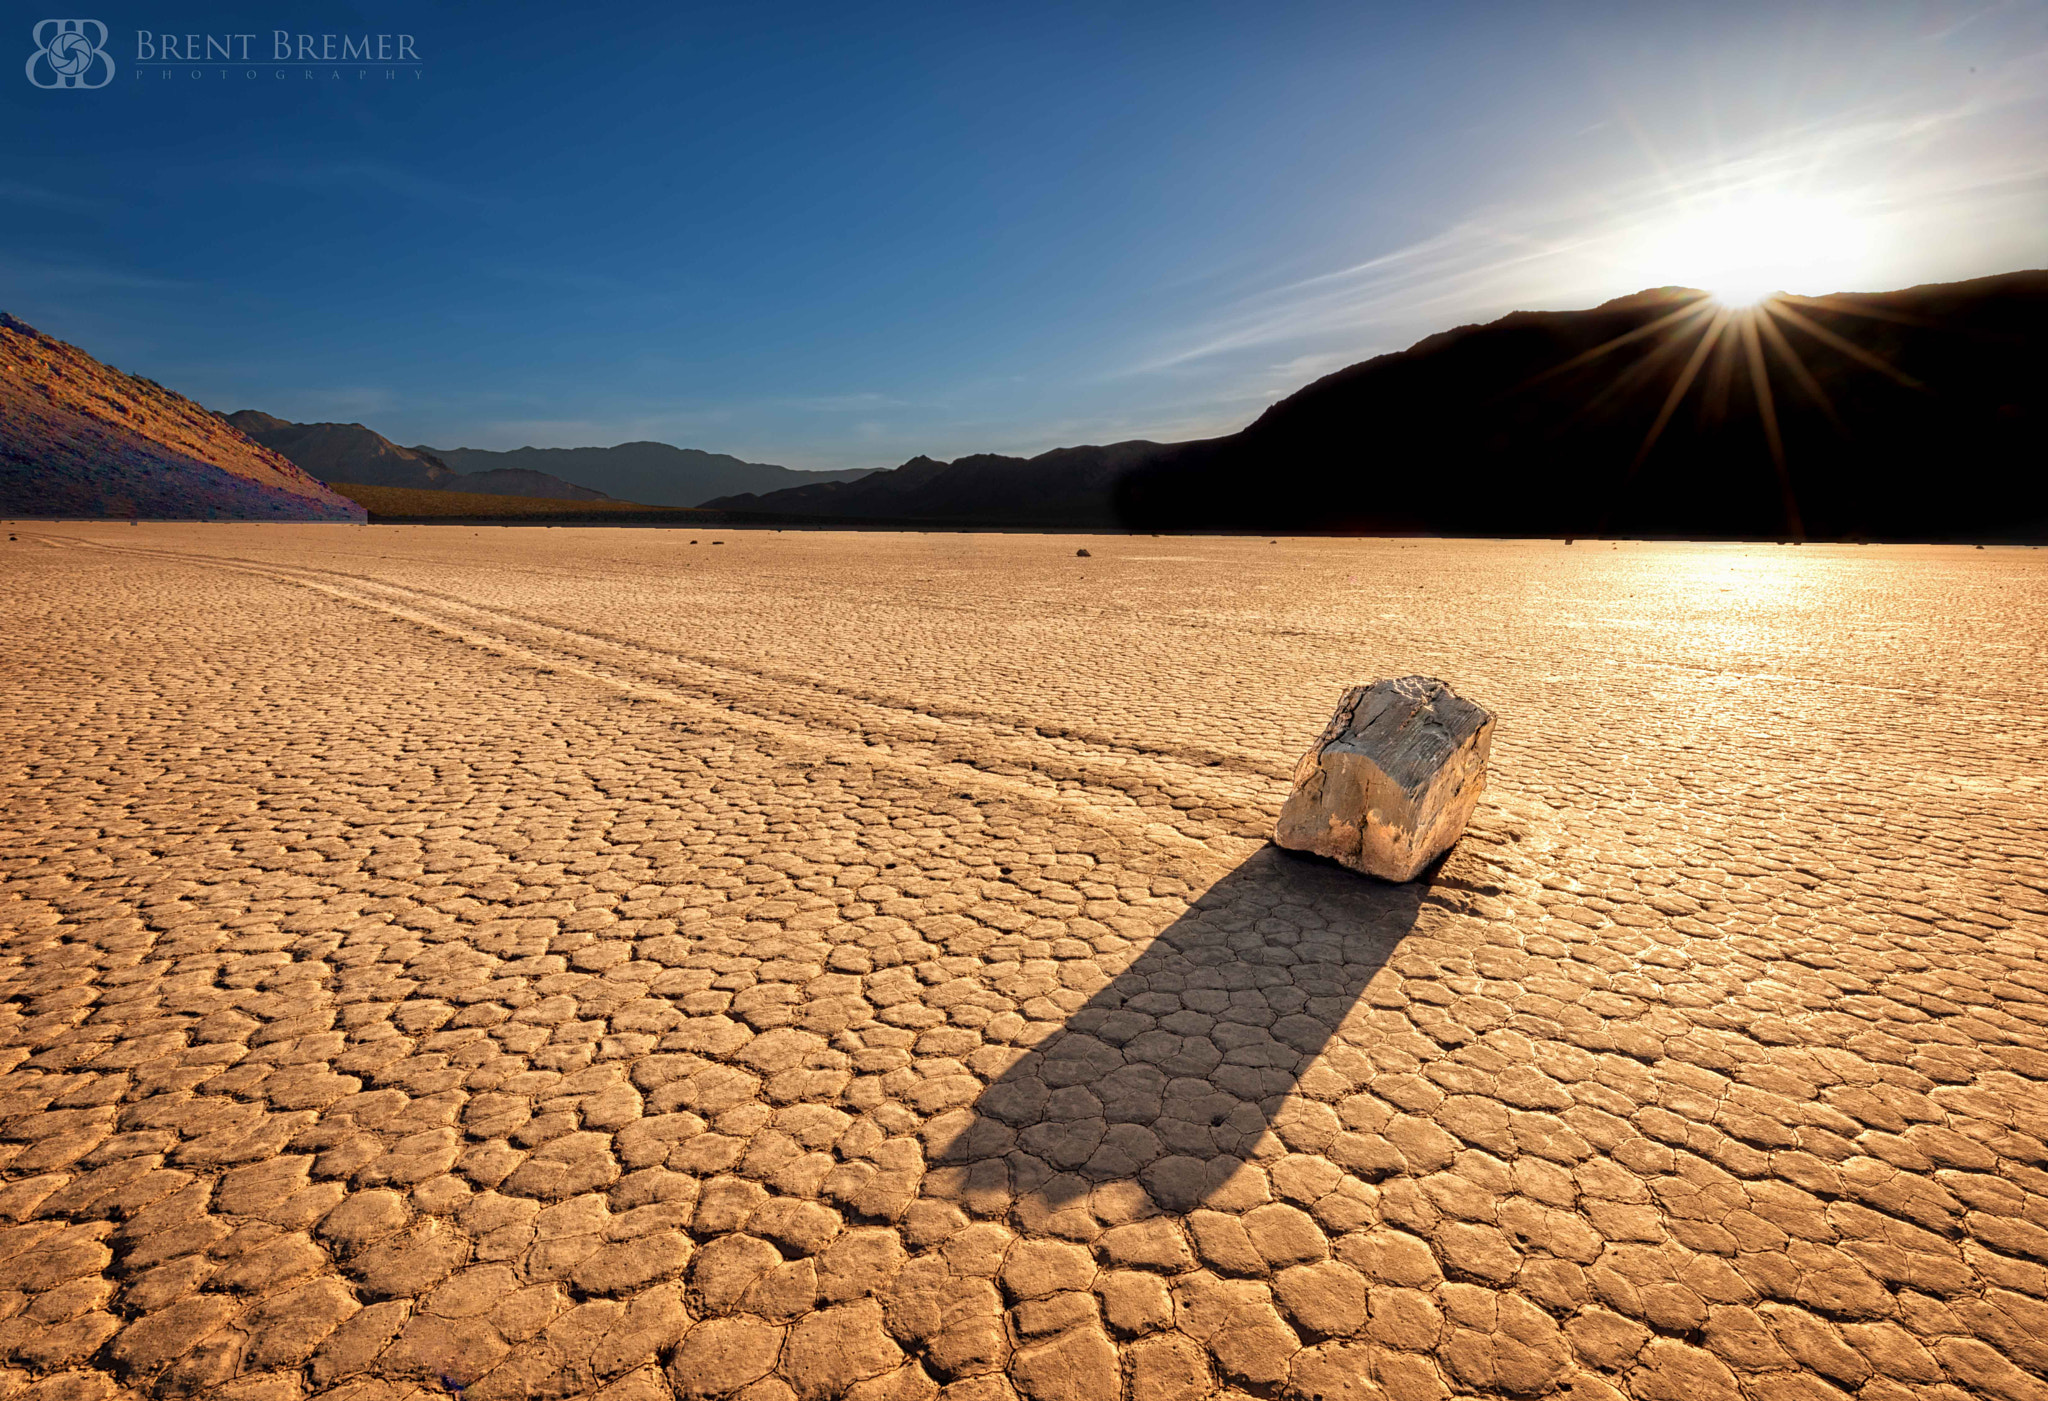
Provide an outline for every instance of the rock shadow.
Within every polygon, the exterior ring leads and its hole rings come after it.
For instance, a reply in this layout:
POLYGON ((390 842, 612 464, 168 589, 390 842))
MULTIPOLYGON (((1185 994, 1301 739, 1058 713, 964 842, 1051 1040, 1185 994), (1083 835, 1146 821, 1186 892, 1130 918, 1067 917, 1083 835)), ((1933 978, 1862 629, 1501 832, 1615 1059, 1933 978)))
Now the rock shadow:
POLYGON ((925 1127, 929 1169, 923 1196, 952 1200, 978 1216, 1015 1212, 1023 1229, 1082 1238, 1108 1224, 1161 1210, 1183 1213, 1222 1190, 1252 1157, 1289 1097, 1357 1008, 1369 982, 1414 927, 1441 863, 1406 885, 1382 882, 1269 844, 1211 888, 1065 1023, 986 1088, 971 1107, 938 1116, 925 1127))

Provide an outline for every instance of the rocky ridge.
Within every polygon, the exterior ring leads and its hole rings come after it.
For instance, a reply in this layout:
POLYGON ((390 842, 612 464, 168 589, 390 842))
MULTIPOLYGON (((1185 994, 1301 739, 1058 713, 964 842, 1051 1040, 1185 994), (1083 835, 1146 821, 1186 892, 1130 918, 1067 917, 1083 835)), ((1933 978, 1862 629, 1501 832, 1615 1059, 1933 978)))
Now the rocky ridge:
POLYGON ((336 494, 293 462, 254 441, 198 404, 145 378, 129 375, 0 312, 0 512, 20 516, 130 516, 308 521, 364 521, 364 508, 336 494))
POLYGON ((802 471, 659 442, 635 441, 608 447, 545 448, 525 447, 503 452, 469 448, 418 447, 413 451, 434 456, 455 470, 472 477, 513 472, 543 472, 594 484, 617 498, 652 505, 698 507, 713 497, 734 493, 763 493, 848 482, 875 475, 870 469, 838 471, 802 471))
POLYGON ((466 472, 455 470, 427 449, 402 447, 358 423, 296 423, 254 410, 240 410, 225 418, 255 440, 280 452, 324 482, 538 498, 562 501, 612 501, 606 493, 542 472, 518 468, 466 472))

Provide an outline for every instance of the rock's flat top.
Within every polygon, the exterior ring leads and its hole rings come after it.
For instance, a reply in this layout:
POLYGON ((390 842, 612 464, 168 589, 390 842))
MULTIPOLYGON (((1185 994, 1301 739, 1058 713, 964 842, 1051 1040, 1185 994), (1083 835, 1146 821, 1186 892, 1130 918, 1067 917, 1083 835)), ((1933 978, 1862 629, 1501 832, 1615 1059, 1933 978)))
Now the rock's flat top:
POLYGON ((1423 786, 1457 745, 1492 719, 1482 706, 1443 687, 1431 677, 1409 676, 1389 679, 1383 687, 1369 687, 1341 731, 1328 737, 1339 749, 1373 756, 1392 780, 1412 792, 1423 786), (1433 701, 1425 724, 1414 724, 1417 708, 1433 701))
POLYGON ((2048 556, 2036 551, 718 533, 394 528, 17 526, 0 559, 8 634, 0 767, 0 1395, 200 1394, 229 1398, 573 1395, 920 1398, 958 1377, 961 1397, 1152 1401, 1241 1390, 1308 1396, 2042 1398, 2048 1362, 2048 664, 2048 556), (1303 738, 1359 675, 1443 675, 1498 715, 1487 796, 1433 882, 1383 887, 1264 845, 1303 738))

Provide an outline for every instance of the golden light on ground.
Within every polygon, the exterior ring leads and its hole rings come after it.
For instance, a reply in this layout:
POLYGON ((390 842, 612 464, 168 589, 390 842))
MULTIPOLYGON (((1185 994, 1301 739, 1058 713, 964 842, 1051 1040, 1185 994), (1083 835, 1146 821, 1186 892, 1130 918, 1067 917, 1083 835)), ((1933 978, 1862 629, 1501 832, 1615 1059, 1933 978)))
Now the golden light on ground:
POLYGON ((1637 257, 1658 283, 1700 287, 1726 307, 1748 307, 1777 292, 1822 294, 1856 286, 1877 242, 1874 223, 1844 201, 1823 196, 1759 193, 1732 196, 1675 210, 1667 219, 1645 230, 1637 257))

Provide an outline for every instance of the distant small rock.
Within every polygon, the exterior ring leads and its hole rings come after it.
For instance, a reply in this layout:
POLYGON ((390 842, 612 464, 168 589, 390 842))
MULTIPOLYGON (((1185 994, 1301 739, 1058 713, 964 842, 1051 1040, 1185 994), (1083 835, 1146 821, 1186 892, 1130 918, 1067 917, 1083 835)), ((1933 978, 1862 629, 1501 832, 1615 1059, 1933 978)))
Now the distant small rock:
POLYGON ((1283 806, 1273 838, 1281 846, 1327 856, 1344 865, 1390 881, 1410 881, 1458 839, 1483 789, 1494 716, 1433 677, 1409 676, 1350 688, 1315 744, 1295 767, 1292 791, 1283 806))
POLYGON ((1081 548, 1076 550, 1076 556, 1084 558, 1091 557, 1091 552, 1085 548, 1081 548))

